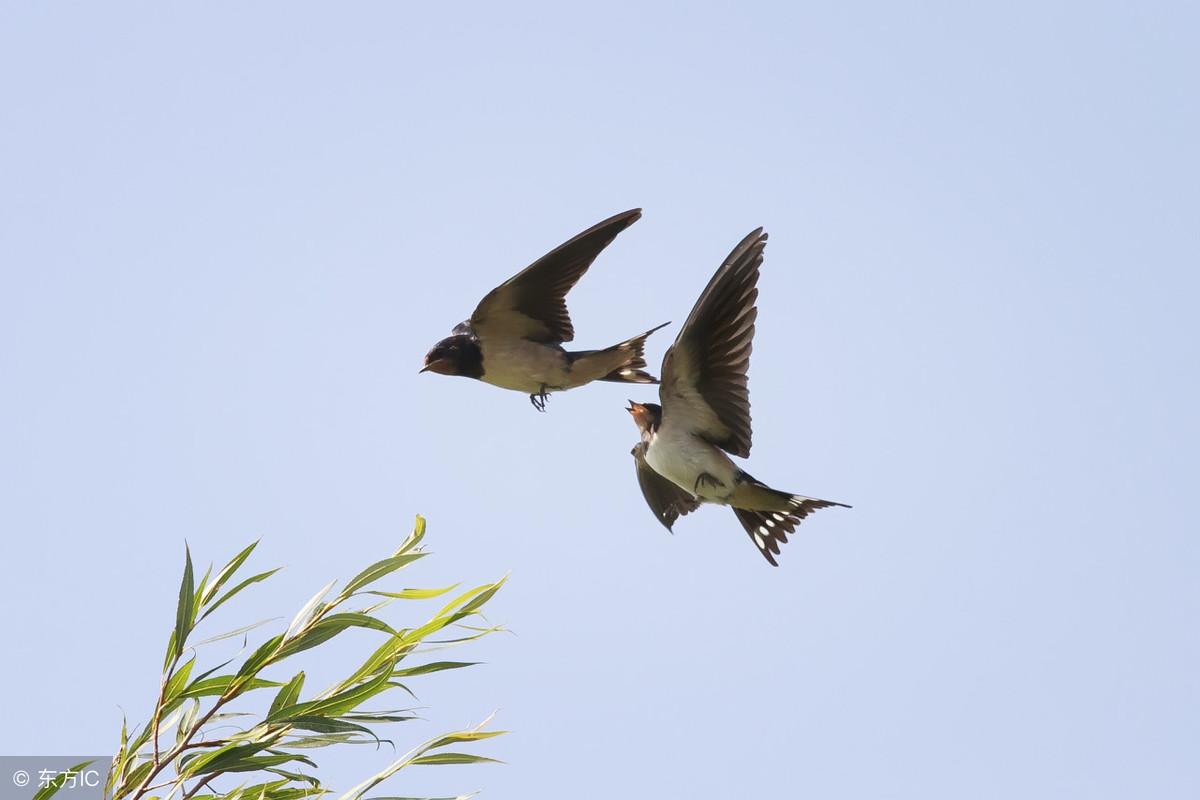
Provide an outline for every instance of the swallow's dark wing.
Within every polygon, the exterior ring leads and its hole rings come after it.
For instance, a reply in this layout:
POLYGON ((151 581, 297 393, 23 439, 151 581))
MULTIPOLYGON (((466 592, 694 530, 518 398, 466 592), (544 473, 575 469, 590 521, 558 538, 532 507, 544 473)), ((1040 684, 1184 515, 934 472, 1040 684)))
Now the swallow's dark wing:
POLYGON ((565 296, 586 271, 600 252, 623 230, 640 218, 641 209, 632 209, 604 220, 559 246, 489 293, 479 304, 471 316, 470 323, 481 337, 496 336, 523 338, 549 344, 557 344, 572 341, 574 332, 565 303, 565 296))
POLYGON ((645 460, 646 443, 641 442, 631 450, 635 460, 638 482, 645 500, 657 519, 670 531, 679 516, 692 512, 701 505, 701 501, 688 492, 657 473, 645 460))
POLYGON ((664 359, 660 391, 664 424, 682 425, 732 454, 742 457, 749 456, 752 438, 747 376, 756 316, 757 281, 767 236, 759 227, 737 245, 711 279, 664 359))

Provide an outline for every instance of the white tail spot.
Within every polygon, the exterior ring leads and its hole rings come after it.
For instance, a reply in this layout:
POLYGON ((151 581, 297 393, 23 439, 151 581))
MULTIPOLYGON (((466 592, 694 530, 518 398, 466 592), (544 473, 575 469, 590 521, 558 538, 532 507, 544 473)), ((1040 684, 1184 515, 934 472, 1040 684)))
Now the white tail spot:
POLYGON ((762 550, 766 550, 765 542, 762 535, 756 531, 753 535, 754 540, 757 546, 762 550))

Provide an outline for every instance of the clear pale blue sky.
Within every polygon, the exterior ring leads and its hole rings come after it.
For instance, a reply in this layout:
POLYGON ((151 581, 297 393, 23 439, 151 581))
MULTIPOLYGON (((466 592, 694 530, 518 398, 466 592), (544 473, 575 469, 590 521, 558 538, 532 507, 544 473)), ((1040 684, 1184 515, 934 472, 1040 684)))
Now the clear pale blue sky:
MULTIPOLYGON (((510 765, 413 773, 391 791, 486 789, 485 797, 1168 798, 1200 795, 1200 547, 1196 492, 1200 168, 1195 46, 1200 15, 1185 3, 675 4, 211 4, 6 2, 0 10, 0 559, 4 753, 112 752, 122 709, 144 718, 171 618, 184 538, 205 562, 262 535, 259 563, 288 569, 247 599, 230 623, 290 612, 323 583, 393 549, 418 511, 429 517, 432 558, 400 584, 512 576, 491 615, 517 631, 474 650, 489 665, 423 684, 430 725, 395 731, 401 742, 498 711, 497 724, 515 731, 490 749, 510 765), (423 354, 493 286, 579 229, 634 205, 646 215, 605 253, 569 298, 581 347, 604 346, 670 318, 648 349, 656 363, 713 270, 739 237, 760 223, 770 231, 751 381, 756 442, 750 470, 780 487, 855 504, 812 516, 771 570, 726 509, 706 508, 665 534, 642 503, 629 454, 636 433, 622 406, 653 392, 605 384, 554 397, 542 416, 518 393, 416 372, 423 354)), ((346 785, 389 755, 363 752, 330 761, 329 778, 346 785)), ((318 660, 315 673, 361 651, 358 639, 318 660)))

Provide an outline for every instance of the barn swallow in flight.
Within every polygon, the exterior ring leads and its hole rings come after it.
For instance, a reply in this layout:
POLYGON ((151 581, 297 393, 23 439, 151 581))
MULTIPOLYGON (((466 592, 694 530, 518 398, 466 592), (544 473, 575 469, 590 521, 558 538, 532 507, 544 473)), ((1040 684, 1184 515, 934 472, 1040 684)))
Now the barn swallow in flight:
POLYGON ((771 489, 738 467, 728 456, 748 457, 751 447, 751 423, 747 376, 756 316, 757 281, 767 236, 760 227, 741 241, 711 279, 663 360, 660 404, 630 402, 628 409, 642 436, 633 450, 638 481, 645 500, 658 519, 669 531, 679 516, 694 511, 704 502, 730 506, 753 542, 771 565, 778 566, 774 557, 801 520, 814 510, 842 504, 771 489))
POLYGON ((574 388, 596 380, 635 383, 659 383, 656 378, 644 371, 643 348, 647 337, 666 323, 604 350, 568 351, 561 346, 574 338, 574 331, 565 303, 565 296, 603 250, 618 234, 641 217, 641 209, 632 209, 600 222, 556 248, 486 295, 468 319, 454 328, 451 336, 438 342, 427 354, 421 371, 474 378, 499 387, 527 393, 536 410, 544 411, 549 393, 574 388))

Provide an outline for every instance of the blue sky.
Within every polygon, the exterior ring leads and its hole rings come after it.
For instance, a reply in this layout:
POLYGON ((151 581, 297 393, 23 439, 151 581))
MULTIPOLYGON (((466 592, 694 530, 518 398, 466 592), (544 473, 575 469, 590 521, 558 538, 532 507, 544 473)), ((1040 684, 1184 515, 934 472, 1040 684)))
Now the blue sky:
MULTIPOLYGON (((0 537, 5 753, 111 752, 123 710, 141 719, 153 697, 185 538, 199 560, 219 560, 261 535, 258 563, 288 568, 245 600, 230 624, 292 612, 320 585, 390 551, 422 512, 435 554, 402 582, 428 585, 512 574, 491 615, 515 631, 475 649, 487 665, 423 685, 429 725, 395 732, 402 742, 486 716, 514 732, 489 750, 509 765, 413 773, 392 794, 484 788, 486 797, 1184 797, 1200 793, 1200 587, 1196 492, 1200 123, 1195 97, 1197 11, 1184 3, 604 5, 103 4, 8 2, 0 10, 0 537), (514 392, 417 372, 422 355, 493 286, 579 229, 634 205, 646 215, 607 250, 569 298, 580 348, 604 346, 669 319, 648 350, 656 365, 704 284, 731 246, 758 224, 769 230, 750 383, 756 442, 749 470, 778 487, 854 504, 811 516, 771 570, 726 509, 706 508, 665 533, 642 504, 628 453, 637 433, 621 406, 654 393, 605 383, 554 397, 545 416, 514 392)), ((387 759, 386 752, 332 758, 327 778, 346 786, 387 759)), ((317 675, 362 650, 354 639, 310 664, 317 675)))

